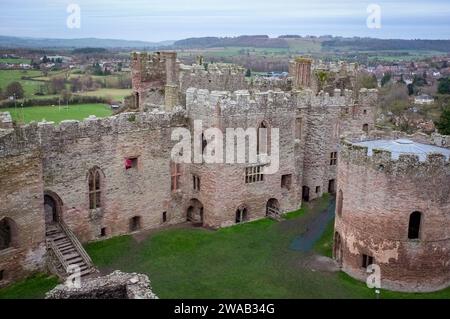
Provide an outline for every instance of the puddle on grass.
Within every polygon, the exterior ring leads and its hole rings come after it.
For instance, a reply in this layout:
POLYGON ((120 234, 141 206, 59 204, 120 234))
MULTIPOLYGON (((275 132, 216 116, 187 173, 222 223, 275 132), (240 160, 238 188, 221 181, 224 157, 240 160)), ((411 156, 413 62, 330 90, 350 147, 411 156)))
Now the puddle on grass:
POLYGON ((323 211, 306 226, 306 231, 292 241, 289 248, 293 250, 304 252, 308 252, 312 250, 314 245, 316 241, 320 239, 324 232, 328 224, 333 220, 335 212, 335 201, 332 201, 328 207, 323 211))

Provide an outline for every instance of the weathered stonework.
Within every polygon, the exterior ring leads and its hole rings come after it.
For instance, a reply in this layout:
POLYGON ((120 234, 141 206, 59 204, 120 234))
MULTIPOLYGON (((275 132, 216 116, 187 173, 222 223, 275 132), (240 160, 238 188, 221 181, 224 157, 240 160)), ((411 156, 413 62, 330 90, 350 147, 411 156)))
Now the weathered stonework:
MULTIPOLYGON (((336 215, 334 256, 342 265, 344 271, 354 277, 365 281, 368 275, 363 265, 363 255, 374 257, 373 263, 381 267, 381 288, 412 292, 434 291, 450 286, 450 243, 449 234, 450 220, 448 214, 450 210, 450 163, 441 154, 429 154, 425 161, 420 161, 415 155, 400 155, 398 160, 392 159, 392 155, 389 151, 375 150, 369 157, 366 148, 345 141, 342 145, 339 158, 337 211, 336 215), (409 239, 408 230, 410 217, 413 212, 421 212, 420 235, 417 239, 409 239)), ((426 142, 422 135, 421 143, 426 142)), ((428 138, 428 145, 432 141, 428 138)))
MULTIPOLYGON (((174 53, 133 54, 133 89, 137 112, 124 113, 105 119, 89 118, 83 121, 64 121, 56 126, 52 123, 34 123, 21 127, 2 129, 0 136, 0 178, 2 182, 0 216, 10 217, 18 226, 17 248, 0 251, 0 270, 5 270, 6 278, 14 280, 45 265, 45 230, 47 214, 44 210, 44 198, 54 203, 57 219, 63 220, 83 243, 137 231, 190 221, 202 223, 206 227, 217 228, 232 225, 239 221, 247 221, 262 218, 275 211, 281 213, 297 209, 301 206, 302 200, 311 200, 327 192, 334 192, 336 180, 336 162, 331 163, 332 153, 338 152, 339 137, 348 133, 363 135, 364 124, 368 124, 369 132, 374 126, 374 111, 377 94, 376 90, 362 90, 357 101, 352 91, 339 89, 330 94, 306 88, 287 91, 276 90, 262 92, 257 89, 248 90, 243 68, 231 65, 212 64, 206 69, 204 65, 199 64, 189 68, 180 65, 174 53), (266 174, 263 180, 246 184, 246 170, 249 164, 180 164, 176 171, 171 164, 171 151, 176 142, 170 139, 174 128, 186 128, 193 132, 195 120, 203 120, 203 128, 257 128, 263 125, 269 129, 278 127, 280 135, 280 170, 272 174, 266 174), (98 172, 98 187, 93 194, 89 187, 89 176, 92 171, 98 172), (92 208, 90 197, 94 196, 99 204, 92 208), (177 189, 171 189, 175 178, 177 189), (200 181, 196 188, 194 180, 200 181), (309 189, 308 197, 303 191, 309 189)), ((275 85, 291 87, 292 77, 275 85)), ((261 156, 260 164, 268 164, 261 156)))
POLYGON ((134 274, 123 273, 119 271, 115 271, 109 275, 83 280, 80 288, 69 287, 63 284, 59 285, 46 294, 46 299, 158 299, 158 297, 152 292, 149 278, 145 275, 133 273, 134 274))

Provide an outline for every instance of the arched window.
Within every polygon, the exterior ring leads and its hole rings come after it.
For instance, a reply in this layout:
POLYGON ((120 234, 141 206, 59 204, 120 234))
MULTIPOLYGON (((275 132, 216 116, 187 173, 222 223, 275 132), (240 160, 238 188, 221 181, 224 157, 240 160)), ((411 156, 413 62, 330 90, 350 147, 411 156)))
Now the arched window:
POLYGON ((100 169, 96 168, 90 170, 89 175, 89 205, 90 209, 94 209, 102 207, 101 202, 101 181, 102 183, 101 173, 100 169))
POLYGON ((342 216, 343 202, 343 194, 342 190, 339 190, 338 198, 337 209, 337 213, 340 218, 342 216))
POLYGON ((421 222, 421 217, 422 213, 415 211, 410 216, 409 220, 408 237, 410 239, 419 239, 421 222))
POLYGON ((5 218, 0 221, 0 251, 8 248, 16 246, 17 242, 17 227, 15 223, 12 219, 8 218, 5 218))

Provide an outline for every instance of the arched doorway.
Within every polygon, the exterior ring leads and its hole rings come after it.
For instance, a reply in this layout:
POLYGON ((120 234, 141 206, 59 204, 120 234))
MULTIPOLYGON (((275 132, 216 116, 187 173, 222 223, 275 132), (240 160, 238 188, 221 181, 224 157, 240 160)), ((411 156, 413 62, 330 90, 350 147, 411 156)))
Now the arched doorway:
POLYGON ((140 230, 142 228, 141 221, 141 217, 139 216, 135 216, 130 219, 130 221, 129 228, 130 232, 134 232, 140 230))
POLYGON ((191 199, 188 206, 187 211, 186 218, 188 222, 191 222, 197 224, 203 224, 204 218, 204 213, 203 204, 197 199, 191 199))
POLYGON ((280 213, 280 208, 278 200, 274 198, 270 199, 269 199, 266 205, 266 216, 270 216, 279 215, 280 213))
POLYGON ((241 205, 236 211, 235 216, 235 221, 237 224, 240 223, 248 221, 248 211, 246 206, 245 205, 241 205))
POLYGON ((342 267, 343 259, 343 255, 342 242, 340 234, 337 232, 335 232, 334 241, 334 247, 333 254, 334 258, 340 267, 342 267))
POLYGON ((59 196, 55 193, 49 191, 45 191, 47 192, 44 192, 44 204, 45 222, 46 226, 48 226, 59 222, 61 218, 62 206, 62 202, 59 196))
POLYGON ((303 186, 302 189, 302 197, 303 201, 308 202, 309 202, 310 196, 310 190, 308 186, 303 186))

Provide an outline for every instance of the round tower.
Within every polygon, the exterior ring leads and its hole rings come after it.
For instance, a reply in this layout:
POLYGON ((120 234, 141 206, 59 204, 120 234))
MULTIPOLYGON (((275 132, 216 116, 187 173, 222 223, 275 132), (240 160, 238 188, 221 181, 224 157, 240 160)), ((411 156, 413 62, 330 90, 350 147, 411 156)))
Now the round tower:
POLYGON ((370 264, 380 266, 381 289, 386 289, 411 292, 423 292, 440 290, 450 285, 450 150, 444 148, 402 140, 378 140, 352 143, 344 141, 339 156, 337 199, 334 241, 334 257, 341 266, 343 271, 355 278, 365 281, 369 275, 367 269, 370 264))

